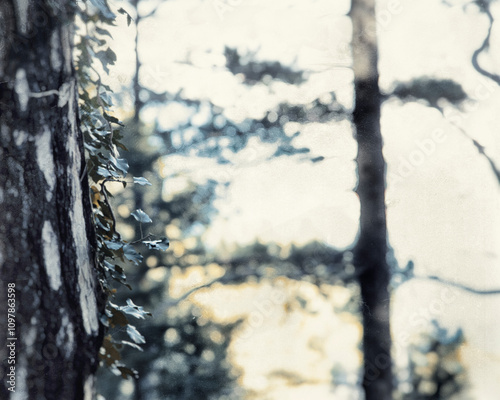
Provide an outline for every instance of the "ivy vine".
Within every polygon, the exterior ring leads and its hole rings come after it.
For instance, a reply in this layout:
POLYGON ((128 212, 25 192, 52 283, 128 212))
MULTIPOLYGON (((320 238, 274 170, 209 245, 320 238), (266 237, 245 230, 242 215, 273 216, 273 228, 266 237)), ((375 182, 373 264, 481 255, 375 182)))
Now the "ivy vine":
MULTIPOLYGON (((129 299, 122 305, 111 302, 116 296, 116 284, 130 288, 122 265, 127 262, 138 265, 142 261, 142 257, 135 247, 141 244, 151 249, 163 251, 168 248, 169 242, 165 237, 145 236, 131 242, 124 241, 117 229, 116 220, 110 200, 112 194, 106 185, 111 182, 119 182, 126 188, 127 184, 152 185, 145 177, 128 177, 128 164, 125 158, 120 158, 120 150, 127 150, 121 141, 123 124, 113 114, 112 89, 103 82, 102 75, 108 75, 110 66, 115 64, 116 56, 106 40, 112 37, 108 29, 113 25, 117 16, 110 8, 106 0, 84 0, 76 4, 76 23, 77 31, 75 49, 75 63, 79 86, 79 104, 81 128, 84 139, 87 173, 89 178, 93 218, 97 241, 96 247, 98 278, 107 296, 106 308, 100 318, 101 323, 106 327, 106 332, 100 352, 101 364, 106 366, 117 376, 137 378, 137 372, 122 363, 120 352, 125 345, 141 350, 140 344, 146 343, 144 337, 130 321, 130 316, 140 320, 152 315, 129 299)), ((138 209, 131 214, 141 225, 152 221, 144 211, 138 209)), ((117 13, 124 14, 129 25, 133 18, 124 10, 120 8, 117 13)))

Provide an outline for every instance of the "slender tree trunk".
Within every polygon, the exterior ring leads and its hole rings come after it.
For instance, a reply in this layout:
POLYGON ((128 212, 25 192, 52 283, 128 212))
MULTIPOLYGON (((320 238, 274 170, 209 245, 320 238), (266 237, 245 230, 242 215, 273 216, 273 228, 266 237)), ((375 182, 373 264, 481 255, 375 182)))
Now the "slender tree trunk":
POLYGON ((102 334, 98 318, 102 292, 98 288, 95 272, 95 260, 90 244, 94 241, 87 178, 83 171, 85 161, 78 116, 77 87, 72 59, 72 34, 73 19, 71 2, 63 0, 1 0, 0 5, 0 301, 0 357, 3 363, 0 369, 0 399, 34 399, 51 400, 92 399, 94 390, 94 374, 97 367, 102 334))
POLYGON ((366 400, 385 400, 392 399, 393 379, 391 366, 390 308, 390 296, 388 290, 390 275, 386 259, 387 249, 387 235, 385 205, 385 163, 382 151, 382 139, 380 127, 380 106, 381 98, 378 83, 377 50, 375 10, 375 0, 353 0, 350 14, 353 26, 353 64, 355 84, 355 108, 353 116, 358 146, 357 162, 358 172, 358 183, 356 191, 359 197, 361 210, 359 235, 354 251, 354 260, 358 271, 362 298, 364 369, 363 384, 366 400))

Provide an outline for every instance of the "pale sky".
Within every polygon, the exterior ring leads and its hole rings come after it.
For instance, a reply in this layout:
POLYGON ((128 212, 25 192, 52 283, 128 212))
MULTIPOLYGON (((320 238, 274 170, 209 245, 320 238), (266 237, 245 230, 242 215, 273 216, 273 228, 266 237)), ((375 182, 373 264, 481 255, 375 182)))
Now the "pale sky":
MULTIPOLYGON (((500 113, 500 88, 474 71, 470 61, 473 50, 479 47, 487 31, 487 19, 471 7, 466 14, 460 6, 447 7, 438 0, 382 0, 378 2, 381 88, 390 90, 394 82, 422 76, 456 79, 472 98, 461 112, 447 108, 447 121, 436 111, 417 103, 404 104, 392 99, 383 105, 382 123, 388 174, 399 178, 389 180, 387 195, 389 238, 400 266, 413 259, 417 274, 436 275, 478 288, 500 288, 500 187, 487 164, 468 139, 448 122, 456 121, 500 163, 500 113)), ((283 100, 305 103, 333 89, 343 104, 352 106, 352 74, 349 67, 350 20, 343 15, 348 11, 349 1, 249 0, 235 1, 222 13, 215 8, 217 1, 173 0, 163 4, 156 20, 141 28, 144 40, 140 54, 146 65, 141 80, 157 90, 185 90, 186 95, 209 99, 226 108, 227 115, 235 118, 258 117, 283 100), (233 75, 225 71, 222 53, 225 44, 244 50, 258 50, 259 59, 292 63, 311 72, 311 80, 297 88, 277 83, 271 86, 273 93, 263 86, 243 87, 233 75), (182 65, 189 53, 193 66, 182 65)), ((221 214, 205 235, 205 243, 214 249, 222 241, 243 244, 256 240, 303 243, 315 239, 339 248, 350 246, 356 238, 359 210, 357 198, 352 192, 356 180, 354 160, 356 149, 349 123, 304 126, 295 144, 307 146, 326 157, 325 161, 315 164, 284 159, 260 163, 269 150, 255 143, 239 156, 240 166, 229 170, 208 161, 171 159, 166 167, 192 169, 194 180, 220 175, 233 180, 229 192, 217 203, 221 214)), ((481 297, 459 292, 448 302, 442 304, 443 286, 415 280, 396 291, 393 310, 394 332, 416 327, 408 320, 415 315, 432 315, 450 327, 463 326, 467 340, 463 353, 474 383, 474 398, 493 399, 500 389, 500 325, 497 321, 500 297, 481 297)), ((248 349, 262 350, 264 356, 289 329, 296 330, 298 342, 309 335, 297 328, 279 324, 271 317, 263 330, 253 336, 248 349)), ((342 395, 329 392, 324 384, 308 386, 307 395, 301 389, 270 393, 268 398, 284 400, 313 396, 318 399, 351 398, 352 391, 342 395)), ((270 387, 263 375, 261 356, 249 357, 243 345, 238 359, 244 359, 247 384, 262 389, 270 387)), ((133 53, 123 45, 113 82, 125 81, 132 71, 133 53)), ((481 57, 481 64, 500 72, 500 51, 494 52, 500 36, 498 27, 493 31, 491 57, 481 57)), ((127 27, 120 27, 120 43, 132 42, 133 34, 127 27)), ((163 123, 168 124, 178 111, 161 110, 163 123)), ((325 332, 351 328, 345 324, 341 327, 323 326, 325 332)), ((500 5, 492 7, 495 17, 500 18, 500 5)), ((307 364, 311 353, 297 356, 307 364)), ((164 190, 175 190, 167 181, 164 190)))

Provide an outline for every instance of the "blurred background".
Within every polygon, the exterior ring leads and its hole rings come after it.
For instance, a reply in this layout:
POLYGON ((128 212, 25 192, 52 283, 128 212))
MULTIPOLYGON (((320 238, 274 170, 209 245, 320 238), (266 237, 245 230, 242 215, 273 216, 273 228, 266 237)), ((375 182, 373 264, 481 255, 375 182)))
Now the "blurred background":
MULTIPOLYGON (((350 1, 338 0, 167 0, 115 0, 109 5, 126 11, 110 31, 117 60, 106 81, 115 92, 116 116, 125 123, 124 142, 131 175, 146 177, 153 186, 109 184, 120 231, 125 240, 133 241, 150 233, 168 237, 171 247, 163 253, 141 248, 143 262, 125 266, 131 290, 121 289, 117 297, 130 298, 154 315, 135 324, 146 340, 142 350, 124 349, 124 362, 141 376, 127 381, 103 368, 99 379, 100 393, 107 399, 231 400, 363 399, 360 382, 362 364, 359 289, 354 277, 351 251, 358 231, 359 201, 353 190, 357 182, 352 120, 353 94, 350 1), (154 222, 139 224, 130 214, 136 209, 143 209, 154 222)), ((500 85, 473 65, 475 51, 483 68, 500 75, 499 27, 491 20, 500 16, 500 3, 495 1, 379 0, 377 6, 380 85, 384 95, 381 120, 387 171, 387 210, 391 267, 393 271, 391 320, 398 399, 497 399, 500 386, 500 290, 500 175, 496 167, 500 162, 500 85)))

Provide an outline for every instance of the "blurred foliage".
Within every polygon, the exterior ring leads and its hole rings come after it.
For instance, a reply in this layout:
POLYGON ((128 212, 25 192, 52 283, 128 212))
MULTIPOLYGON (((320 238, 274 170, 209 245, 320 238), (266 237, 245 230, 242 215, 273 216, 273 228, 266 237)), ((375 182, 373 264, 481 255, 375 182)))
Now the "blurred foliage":
POLYGON ((465 399, 463 395, 466 387, 465 371, 460 358, 460 348, 465 341, 461 328, 450 334, 446 329, 439 326, 438 321, 432 321, 432 329, 428 332, 422 333, 410 344, 408 356, 409 360, 409 378, 403 385, 407 388, 401 398, 405 400, 449 400, 458 398, 465 399))
MULTIPOLYGON (((129 150, 130 169, 134 174, 146 176, 153 185, 146 190, 142 187, 135 187, 133 191, 124 191, 117 187, 114 204, 118 211, 117 220, 120 227, 132 236, 148 237, 152 234, 167 234, 171 241, 172 251, 157 252, 145 245, 140 249, 145 261, 126 270, 128 279, 134 283, 131 292, 118 294, 117 297, 130 297, 153 312, 153 317, 136 325, 144 334, 145 342, 142 353, 124 350, 122 359, 128 364, 133 365, 138 372, 130 399, 216 399, 220 395, 234 392, 237 374, 227 359, 230 334, 238 324, 221 325, 207 319, 197 307, 187 302, 178 305, 172 304, 169 292, 175 284, 172 270, 179 272, 192 266, 206 263, 199 236, 210 221, 210 215, 214 212, 211 205, 214 196, 213 183, 209 182, 205 185, 189 185, 187 189, 165 201, 162 196, 162 178, 155 167, 159 155, 148 143, 145 125, 134 126, 132 120, 127 126, 128 133, 123 141, 129 150), (131 215, 131 211, 139 207, 152 217, 152 223, 142 227, 131 215)), ((125 398, 125 393, 117 392, 115 388, 119 383, 110 384, 110 377, 100 377, 100 391, 108 400, 125 398)))
MULTIPOLYGON (((123 391, 116 391, 119 381, 102 374, 98 381, 101 393, 108 399, 172 399, 181 400, 242 398, 253 394, 240 391, 238 379, 240 371, 231 364, 231 337, 242 321, 238 320, 228 324, 219 323, 201 310, 178 290, 181 281, 192 273, 200 278, 184 290, 184 294, 194 292, 196 288, 213 284, 236 285, 249 282, 271 281, 278 277, 310 282, 320 287, 326 285, 346 285, 353 291, 352 301, 347 302, 342 310, 356 315, 359 311, 355 271, 350 250, 339 251, 316 241, 303 246, 254 243, 250 245, 213 254, 204 246, 202 238, 217 212, 214 201, 231 183, 234 177, 230 169, 238 164, 235 156, 255 143, 273 145, 272 156, 261 156, 256 149, 248 164, 263 163, 277 157, 296 157, 297 161, 320 162, 325 158, 322 154, 312 154, 309 148, 294 145, 302 125, 350 119, 350 111, 337 101, 335 93, 329 92, 306 104, 279 104, 259 118, 240 121, 231 120, 225 110, 206 99, 187 97, 182 90, 177 93, 162 92, 138 83, 139 71, 142 65, 138 58, 134 90, 135 100, 132 118, 124 123, 122 143, 129 150, 127 158, 132 176, 145 178, 153 185, 146 191, 139 184, 126 191, 117 185, 113 191, 117 224, 128 240, 166 235, 172 244, 169 252, 154 252, 147 243, 137 243, 144 260, 137 265, 123 267, 130 281, 135 283, 129 293, 116 295, 122 302, 129 297, 151 311, 154 318, 137 322, 137 327, 144 335, 143 353, 123 349, 123 360, 140 372, 132 387, 122 385, 123 391), (182 162, 183 157, 209 158, 228 168, 228 174, 220 177, 195 178, 176 164, 182 162), (164 107, 173 105, 183 111, 167 129, 162 124, 159 117, 164 107), (136 208, 142 210, 153 219, 151 224, 138 223, 131 215, 136 208), (141 121, 142 111, 160 109, 152 121, 141 121), (182 183, 182 189, 175 191, 167 189, 164 184, 175 180, 182 183), (297 130, 286 129, 290 122, 297 122, 297 130)), ((237 49, 225 48, 226 70, 240 77, 245 85, 271 85, 276 80, 291 85, 303 84, 308 77, 304 73, 271 61, 257 61, 252 53, 241 55, 237 49)), ((409 83, 398 85, 393 94, 402 99, 423 99, 433 105, 443 98, 455 104, 466 98, 460 86, 451 81, 440 81, 425 78, 409 83)), ((412 384, 417 388, 426 380, 443 379, 441 363, 430 376, 412 364, 412 384)), ((453 348, 434 337, 424 339, 430 351, 437 352, 453 348)), ((144 18, 137 14, 127 15, 127 23, 140 24, 144 18)), ((302 378, 288 375, 285 370, 279 376, 300 384, 302 378)), ((307 303, 298 297, 296 302, 306 311, 307 303)), ((409 397, 404 400, 430 398, 434 397, 409 397)), ((137 7, 138 1, 134 0, 132 6, 137 7)))
POLYGON ((425 100, 431 107, 440 108, 439 101, 441 100, 445 100, 454 105, 458 105, 462 102, 469 98, 460 84, 450 79, 438 79, 426 77, 421 77, 405 83, 402 82, 398 83, 391 94, 405 101, 412 100, 425 100))
POLYGON ((278 80, 286 83, 295 85, 303 83, 305 79, 303 71, 293 71, 290 67, 284 66, 277 61, 273 62, 260 62, 253 60, 257 53, 250 53, 243 57, 239 54, 237 50, 229 47, 225 47, 224 54, 226 58, 226 68, 235 75, 241 74, 244 78, 244 84, 253 85, 262 82, 273 80, 278 80))

